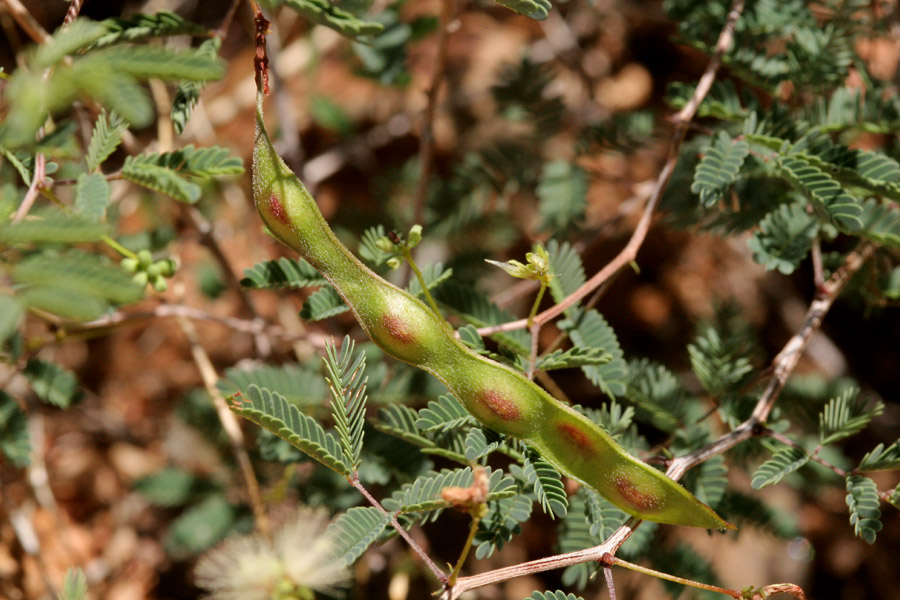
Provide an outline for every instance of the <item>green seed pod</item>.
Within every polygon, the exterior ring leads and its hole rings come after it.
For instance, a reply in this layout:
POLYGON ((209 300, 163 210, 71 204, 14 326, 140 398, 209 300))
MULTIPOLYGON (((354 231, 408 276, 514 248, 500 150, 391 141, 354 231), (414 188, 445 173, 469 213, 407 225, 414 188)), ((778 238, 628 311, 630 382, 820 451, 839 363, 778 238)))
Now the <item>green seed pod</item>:
POLYGON ((135 283, 141 286, 146 286, 149 280, 149 277, 146 271, 139 271, 131 278, 135 283))
POLYGON ((148 276, 151 280, 161 276, 162 272, 162 268, 161 263, 157 262, 152 264, 146 269, 148 276))
MULTIPOLYGON (((439 379, 476 419, 495 430, 527 442, 560 471, 592 488, 630 515, 655 521, 715 529, 733 527, 668 476, 631 456, 594 423, 557 400, 540 387, 517 372, 474 353, 455 337, 447 322, 418 299, 372 273, 338 241, 323 218, 310 194, 276 153, 266 133, 262 115, 262 95, 257 96, 257 129, 253 157, 253 194, 258 211, 271 233, 313 265, 336 288, 368 335, 391 356, 425 370, 439 379)), ((410 239, 420 239, 421 231, 410 231, 410 239)))
POLYGON ((139 264, 138 258, 127 257, 122 259, 120 263, 121 266, 125 271, 133 273, 137 271, 139 264))
POLYGON ((138 258, 140 266, 145 269, 151 265, 152 261, 152 255, 150 251, 146 249, 143 249, 138 252, 138 258))
POLYGON ((168 284, 165 278, 161 276, 158 276, 152 279, 152 286, 156 292, 162 293, 166 291, 168 287, 168 284))
POLYGON ((177 266, 175 260, 171 259, 166 259, 156 262, 160 267, 160 274, 167 278, 171 278, 175 274, 177 266))

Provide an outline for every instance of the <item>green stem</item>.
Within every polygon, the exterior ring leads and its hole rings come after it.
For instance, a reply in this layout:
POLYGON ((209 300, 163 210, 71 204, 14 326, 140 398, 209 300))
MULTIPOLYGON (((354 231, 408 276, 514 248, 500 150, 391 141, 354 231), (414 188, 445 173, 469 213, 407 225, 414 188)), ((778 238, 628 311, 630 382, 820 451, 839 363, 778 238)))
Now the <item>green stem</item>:
POLYGON ((131 258, 137 259, 138 258, 137 254, 131 251, 123 246, 115 240, 107 235, 103 235, 101 238, 102 241, 115 250, 124 256, 131 258))
POLYGON ((644 567, 618 558, 607 553, 602 557, 601 562, 617 566, 621 566, 640 573, 692 587, 726 595, 741 600, 741 592, 734 590, 711 585, 679 577, 644 567))
POLYGON ((415 262, 409 249, 404 247, 402 251, 405 260, 407 261, 419 282, 427 301, 436 315, 441 316, 441 313, 427 286, 420 270, 415 262))
POLYGON ((530 329, 531 328, 544 294, 547 287, 546 282, 542 280, 540 288, 527 319, 527 328, 530 329))
POLYGON ((471 548, 480 522, 487 511, 486 504, 479 504, 472 512, 472 519, 469 534, 457 562, 449 576, 447 582, 447 587, 452 587, 455 583, 471 548))

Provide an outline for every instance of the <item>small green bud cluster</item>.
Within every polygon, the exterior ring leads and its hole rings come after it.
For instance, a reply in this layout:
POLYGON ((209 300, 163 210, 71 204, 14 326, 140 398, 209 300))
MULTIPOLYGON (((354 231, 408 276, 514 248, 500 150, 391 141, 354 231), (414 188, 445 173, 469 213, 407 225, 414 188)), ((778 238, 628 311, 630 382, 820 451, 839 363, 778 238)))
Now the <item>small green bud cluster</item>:
POLYGON ((392 255, 386 262, 391 269, 397 269, 402 263, 403 258, 407 252, 416 247, 422 241, 422 226, 418 224, 411 226, 405 240, 399 232, 391 231, 387 236, 383 236, 375 241, 375 246, 384 252, 392 255))
POLYGON ((168 286, 166 279, 174 275, 177 267, 175 261, 169 258, 154 261, 151 252, 146 249, 141 249, 135 257, 126 257, 120 263, 123 269, 134 274, 132 280, 142 286, 150 284, 157 292, 165 292, 168 286))
POLYGON ((554 275, 550 270, 549 254, 543 246, 539 244, 535 247, 535 252, 530 252, 526 254, 527 265, 515 260, 510 260, 506 262, 502 262, 490 260, 485 261, 503 269, 512 277, 538 281, 548 286, 554 275))

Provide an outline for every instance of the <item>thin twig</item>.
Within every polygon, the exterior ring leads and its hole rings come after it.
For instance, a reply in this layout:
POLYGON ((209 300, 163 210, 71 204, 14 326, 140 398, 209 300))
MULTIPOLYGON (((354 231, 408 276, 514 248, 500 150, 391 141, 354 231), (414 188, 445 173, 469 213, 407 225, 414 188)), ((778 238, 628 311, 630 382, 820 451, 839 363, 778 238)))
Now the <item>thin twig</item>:
POLYGON ((84 0, 71 0, 68 10, 63 22, 62 26, 64 27, 73 22, 78 16, 81 10, 84 0))
MULTIPOLYGON (((824 315, 852 277, 874 252, 874 246, 865 243, 859 250, 848 255, 843 265, 823 286, 824 296, 817 297, 811 303, 802 327, 787 343, 782 351, 773 359, 771 381, 760 397, 751 417, 737 427, 706 446, 672 460, 666 474, 675 481, 679 480, 689 469, 717 455, 721 454, 740 443, 765 432, 764 423, 788 376, 794 369, 811 336, 821 325, 824 315)), ((440 600, 455 600, 466 591, 518 577, 590 561, 599 561, 607 552, 612 555, 630 536, 641 521, 633 517, 600 545, 595 547, 536 560, 460 579, 452 590, 446 590, 440 600)))
POLYGON ((18 223, 27 215, 37 198, 40 192, 40 187, 44 185, 46 175, 45 171, 46 165, 46 158, 44 154, 40 153, 35 155, 34 171, 31 183, 25 197, 19 206, 13 218, 12 223, 18 223))
POLYGON ((395 515, 384 508, 368 491, 359 481, 357 476, 350 480, 350 484, 360 492, 373 507, 389 518, 391 525, 426 565, 431 571, 441 584, 446 584, 448 577, 431 559, 428 555, 412 538, 397 520, 395 515))
MULTIPOLYGON (((214 234, 213 227, 209 221, 196 207, 180 204, 183 210, 201 236, 201 242, 212 254, 215 259, 220 265, 228 287, 236 292, 246 314, 254 320, 262 322, 253 302, 245 289, 241 286, 240 281, 214 234)), ((259 355, 265 357, 271 354, 271 345, 266 337, 260 334, 254 334, 254 341, 259 355)))
POLYGON ((271 537, 271 528, 264 507, 257 479, 248 453, 245 447, 245 441, 239 422, 228 406, 226 401, 217 388, 218 375, 207 353, 200 343, 198 335, 193 323, 184 317, 178 317, 178 322, 190 343, 192 356, 203 380, 205 388, 210 396, 220 422, 230 441, 231 448, 244 478, 251 507, 254 514, 257 529, 267 539, 271 537))
POLYGON ((602 561, 606 569, 610 565, 621 566, 631 570, 656 577, 665 580, 700 589, 730 596, 739 600, 741 597, 741 592, 734 590, 695 581, 672 575, 656 570, 647 568, 615 557, 609 554, 603 556, 602 561))
POLYGON ((214 322, 240 332, 256 335, 263 335, 292 342, 306 340, 316 347, 324 349, 329 338, 325 335, 308 332, 294 334, 289 332, 282 326, 270 324, 261 319, 245 319, 217 316, 198 308, 179 304, 161 304, 150 311, 128 312, 118 311, 95 320, 71 326, 65 330, 65 336, 73 336, 93 331, 108 329, 119 325, 160 318, 173 317, 182 317, 198 321, 214 322))
MULTIPOLYGON (((842 469, 832 464, 819 456, 819 452, 823 446, 819 445, 812 453, 809 453, 810 459, 831 470, 841 477, 845 477, 849 474, 842 469)), ((797 448, 806 452, 806 450, 803 446, 777 431, 765 428, 763 434, 783 444, 793 448, 797 448)))
POLYGON ((42 44, 50 41, 51 37, 49 33, 38 23, 27 9, 23 6, 19 0, 2 0, 17 23, 31 38, 34 42, 42 44))
MULTIPOLYGON (((715 51, 690 100, 673 118, 675 129, 669 148, 666 161, 657 179, 655 186, 638 223, 628 242, 621 252, 584 284, 563 300, 536 316, 534 322, 542 325, 556 318, 573 305, 578 302, 634 260, 648 233, 657 207, 675 168, 681 146, 689 129, 689 125, 701 103, 708 93, 716 76, 723 56, 731 43, 736 22, 743 9, 744 4, 743 0, 735 0, 732 5, 725 25, 716 44, 715 51)), ((494 329, 494 332, 515 330, 527 327, 527 318, 504 324, 502 329, 494 329)))
POLYGON ((434 121, 438 97, 445 74, 449 29, 454 10, 455 0, 441 0, 442 4, 438 28, 437 51, 430 86, 427 92, 427 103, 423 119, 419 148, 420 174, 416 193, 414 197, 413 220, 412 224, 418 224, 422 223, 425 202, 427 198, 433 165, 434 141, 434 121))

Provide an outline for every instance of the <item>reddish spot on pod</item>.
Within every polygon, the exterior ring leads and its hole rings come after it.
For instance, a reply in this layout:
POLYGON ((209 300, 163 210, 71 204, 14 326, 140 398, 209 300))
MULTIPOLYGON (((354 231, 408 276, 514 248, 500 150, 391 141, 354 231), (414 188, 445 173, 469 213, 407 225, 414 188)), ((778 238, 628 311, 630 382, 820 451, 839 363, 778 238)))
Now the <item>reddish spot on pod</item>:
POLYGON ((595 453, 595 449, 587 434, 579 430, 577 426, 569 423, 561 423, 557 425, 557 430, 563 435, 563 439, 567 442, 583 456, 588 457, 592 457, 595 453))
POLYGON ((278 221, 286 225, 289 225, 288 217, 285 209, 279 198, 272 192, 268 201, 268 206, 271 213, 278 221))
POLYGON ((478 401, 500 418, 505 421, 514 421, 521 419, 521 413, 517 404, 512 400, 506 397, 501 393, 493 389, 483 390, 477 394, 478 401))
POLYGON ((644 511, 652 510, 658 508, 657 498, 653 494, 641 491, 633 482, 628 479, 626 475, 618 474, 614 480, 616 487, 624 499, 638 509, 644 511))
POLYGON ((407 321, 396 315, 388 313, 382 317, 382 323, 385 329, 394 340, 407 344, 418 342, 416 333, 409 325, 407 321))

